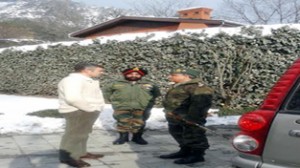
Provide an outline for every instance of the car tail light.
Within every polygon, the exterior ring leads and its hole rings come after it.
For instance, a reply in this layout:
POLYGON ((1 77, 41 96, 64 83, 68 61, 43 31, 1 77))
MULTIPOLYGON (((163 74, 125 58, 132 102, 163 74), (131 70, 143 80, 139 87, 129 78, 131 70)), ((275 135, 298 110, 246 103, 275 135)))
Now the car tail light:
POLYGON ((261 155, 265 142, 271 123, 272 122, 275 115, 275 111, 262 110, 258 110, 256 111, 250 112, 245 114, 241 116, 238 122, 238 126, 240 127, 241 131, 233 140, 233 145, 238 151, 243 152, 249 153, 257 155, 261 155))
POLYGON ((289 91, 296 81, 299 76, 300 70, 300 59, 297 59, 280 78, 273 87, 268 94, 265 99, 260 108, 260 109, 269 110, 278 110, 282 102, 285 98, 289 91))
POLYGON ((238 124, 241 129, 247 131, 253 131, 258 130, 264 127, 267 123, 267 122, 261 115, 255 114, 252 113, 252 114, 243 115, 239 120, 238 124))

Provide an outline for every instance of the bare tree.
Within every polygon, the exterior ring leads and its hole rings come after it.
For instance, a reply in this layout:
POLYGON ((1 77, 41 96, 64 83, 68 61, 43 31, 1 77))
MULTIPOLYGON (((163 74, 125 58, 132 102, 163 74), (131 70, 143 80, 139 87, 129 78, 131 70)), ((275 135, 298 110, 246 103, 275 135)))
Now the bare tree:
POLYGON ((190 7, 194 5, 195 4, 195 0, 144 0, 142 1, 135 1, 130 3, 130 6, 136 11, 142 15, 150 15, 158 17, 169 17, 176 16, 179 9, 190 7))
POLYGON ((222 7, 223 11, 218 16, 223 18, 251 24, 259 24, 282 23, 300 23, 300 0, 223 0, 223 3, 222 7))

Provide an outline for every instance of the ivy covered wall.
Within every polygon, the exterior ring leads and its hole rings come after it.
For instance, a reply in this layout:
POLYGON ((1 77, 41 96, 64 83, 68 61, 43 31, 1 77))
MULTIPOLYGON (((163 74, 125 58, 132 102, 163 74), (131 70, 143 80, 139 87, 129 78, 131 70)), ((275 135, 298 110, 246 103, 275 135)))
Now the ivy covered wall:
POLYGON ((111 41, 102 45, 96 41, 92 44, 88 46, 81 46, 77 44, 70 46, 53 46, 47 49, 39 48, 33 51, 23 52, 6 50, 0 54, 0 92, 10 94, 27 95, 56 96, 57 82, 72 71, 74 65, 79 62, 88 61, 99 63, 105 67, 107 74, 101 78, 101 85, 103 86, 120 76, 120 71, 129 66, 142 66, 148 69, 150 73, 147 78, 160 86, 163 94, 169 86, 167 78, 168 74, 173 68, 182 67, 194 68, 200 71, 200 76, 206 83, 214 88, 216 93, 215 100, 215 105, 233 108, 248 106, 258 106, 268 91, 284 71, 298 58, 300 45, 300 35, 299 30, 295 30, 287 27, 273 30, 272 35, 265 36, 261 36, 261 30, 252 28, 245 28, 242 30, 243 34, 230 36, 224 33, 221 33, 209 38, 204 34, 193 34, 183 35, 177 34, 171 38, 154 41, 148 41, 147 38, 140 38, 133 41, 123 41, 125 42, 111 41))

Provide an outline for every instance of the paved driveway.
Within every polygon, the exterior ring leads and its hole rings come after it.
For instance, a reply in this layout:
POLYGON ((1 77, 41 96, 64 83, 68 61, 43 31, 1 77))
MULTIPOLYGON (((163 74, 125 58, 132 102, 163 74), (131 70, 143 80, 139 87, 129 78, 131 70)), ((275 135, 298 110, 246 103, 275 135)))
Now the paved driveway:
MULTIPOLYGON (((224 129, 219 127, 216 131, 216 134, 208 134, 211 147, 207 152, 206 157, 206 162, 189 165, 179 165, 173 164, 173 160, 165 160, 157 158, 160 154, 172 152, 178 150, 177 144, 171 137, 166 130, 158 131, 146 131, 144 138, 149 141, 149 145, 143 146, 132 143, 128 143, 123 145, 112 145, 112 141, 116 138, 117 134, 115 132, 99 130, 95 130, 91 135, 88 147, 90 152, 96 152, 105 154, 105 157, 99 160, 85 160, 92 164, 92 168, 180 168, 196 167, 207 168, 231 168, 231 159, 236 155, 236 151, 231 146, 230 139, 237 130, 228 128, 224 129)), ((0 135, 0 168, 67 168, 68 166, 58 163, 57 152, 60 139, 62 134, 48 134, 44 135, 0 135)))

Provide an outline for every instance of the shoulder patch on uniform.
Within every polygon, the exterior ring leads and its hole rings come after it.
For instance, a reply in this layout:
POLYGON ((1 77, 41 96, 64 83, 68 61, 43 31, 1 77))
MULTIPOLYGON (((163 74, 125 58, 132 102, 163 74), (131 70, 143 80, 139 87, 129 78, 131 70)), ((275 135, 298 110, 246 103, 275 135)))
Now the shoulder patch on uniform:
POLYGON ((142 87, 146 89, 149 89, 153 87, 151 84, 143 84, 142 87))

